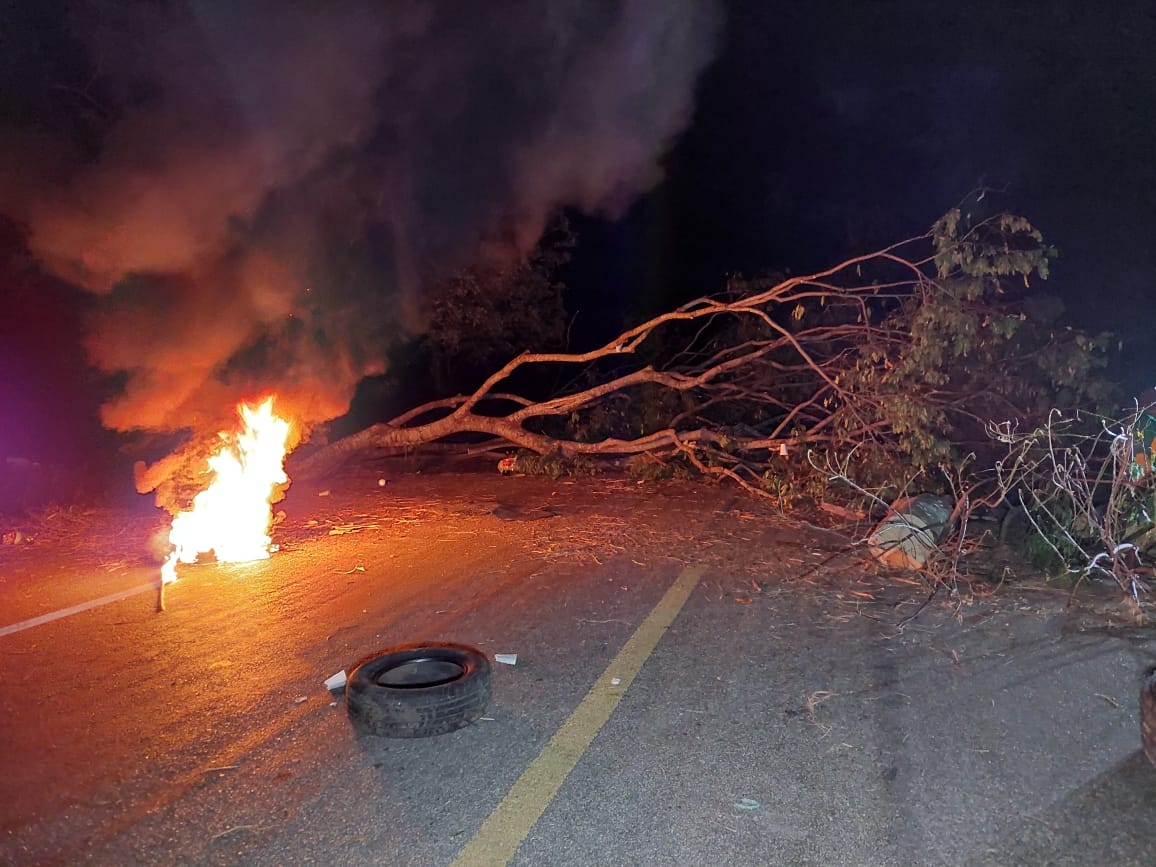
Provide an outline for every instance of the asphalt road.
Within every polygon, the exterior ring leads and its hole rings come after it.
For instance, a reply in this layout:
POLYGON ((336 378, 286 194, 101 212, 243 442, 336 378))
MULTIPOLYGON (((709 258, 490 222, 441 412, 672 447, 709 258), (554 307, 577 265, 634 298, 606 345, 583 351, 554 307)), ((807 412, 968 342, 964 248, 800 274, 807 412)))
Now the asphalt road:
MULTIPOLYGON (((190 566, 168 591, 164 614, 149 590, 0 636, 0 864, 349 864, 428 865, 506 863, 519 865, 1156 864, 1156 772, 1139 753, 1137 699, 1142 671, 1156 650, 1150 631, 1088 628, 1051 596, 1011 596, 953 611, 934 603, 901 632, 893 626, 922 601, 922 588, 886 584, 822 533, 791 529, 712 490, 670 489, 657 516, 633 507, 629 491, 563 489, 542 480, 494 480, 494 497, 455 495, 451 479, 429 494, 415 480, 392 512, 384 492, 376 510, 343 511, 341 521, 299 522, 272 560, 242 566, 190 566), (389 740, 358 735, 324 678, 387 646, 418 640, 464 641, 492 654, 518 653, 516 666, 495 665, 493 700, 484 718, 460 731, 431 739, 389 740), (658 623, 653 650, 630 638, 658 623)), ((0 562, 0 628, 148 584, 156 575, 150 566, 41 568, 24 553, 0 562)))

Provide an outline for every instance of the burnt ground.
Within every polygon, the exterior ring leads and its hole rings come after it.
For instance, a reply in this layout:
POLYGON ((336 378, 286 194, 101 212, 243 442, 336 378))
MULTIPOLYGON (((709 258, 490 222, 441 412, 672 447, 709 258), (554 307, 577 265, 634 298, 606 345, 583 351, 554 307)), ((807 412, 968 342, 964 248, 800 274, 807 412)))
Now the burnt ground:
MULTIPOLYGON (((691 563, 706 567, 701 583, 614 717, 526 839, 514 863, 699 863, 724 854, 728 863, 1067 863, 1139 863, 1156 842, 1156 775, 1139 753, 1138 693, 1141 671, 1156 658, 1153 631, 1112 586, 1060 586, 1035 575, 1015 549, 985 549, 967 562, 975 578, 935 592, 923 575, 880 567, 855 544, 871 526, 802 507, 788 515, 732 487, 694 482, 641 483, 610 476, 557 479, 498 476, 490 462, 468 468, 395 461, 351 466, 320 484, 293 484, 273 536, 279 550, 238 584, 227 567, 193 566, 167 592, 168 612, 155 614, 153 594, 144 593, 0 638, 0 659, 9 674, 0 701, 9 724, 0 739, 6 770, 0 781, 0 861, 31 863, 309 863, 313 857, 360 863, 448 864, 677 574, 691 563), (448 635, 494 652, 518 648, 531 666, 495 671, 495 730, 476 725, 441 739, 378 746, 349 738, 348 722, 307 700, 320 679, 384 643, 448 635), (177 740, 157 759, 158 730, 188 727, 181 714, 217 714, 205 688, 244 649, 257 672, 275 670, 303 709, 279 710, 274 687, 225 695, 251 711, 244 726, 231 716, 177 740), (89 684, 60 684, 49 701, 88 703, 84 726, 110 733, 80 758, 69 745, 76 716, 47 725, 26 698, 42 673, 36 661, 73 654, 86 661, 89 684), (302 770, 321 730, 344 779, 359 778, 365 809, 410 817, 393 827, 353 832, 326 805, 341 800, 327 769, 302 770), (245 775, 240 802, 226 791, 201 793, 189 777, 205 767, 245 775), (154 708, 147 688, 177 659, 191 665, 182 690, 154 708), (425 748, 434 741, 474 745, 492 766, 449 765, 425 748), (377 783, 386 772, 439 805, 428 817, 409 795, 402 810, 377 783), (274 820, 237 817, 293 780, 298 784, 274 820), (661 813, 672 797, 691 811, 681 831, 669 828, 661 813), (697 815, 687 787, 733 801, 697 815), (454 782, 473 770, 483 783, 459 806, 454 782), (127 671, 138 671, 132 712, 116 699, 127 671), (719 647, 742 648, 739 661, 720 670, 719 647), (616 725, 635 735, 626 753, 615 753, 616 725), (154 752, 142 757, 127 726, 138 726, 154 752), (750 728, 774 705, 773 736, 750 728), (834 802, 843 814, 837 829, 821 818, 834 802), (431 833, 442 813, 451 815, 452 833, 431 833), (323 830, 304 817, 315 813, 331 822, 323 830), (290 741, 271 759, 268 743, 290 741)), ((0 628, 149 584, 157 574, 149 540, 168 521, 143 499, 124 508, 45 510, 2 526, 21 541, 0 546, 0 628)))

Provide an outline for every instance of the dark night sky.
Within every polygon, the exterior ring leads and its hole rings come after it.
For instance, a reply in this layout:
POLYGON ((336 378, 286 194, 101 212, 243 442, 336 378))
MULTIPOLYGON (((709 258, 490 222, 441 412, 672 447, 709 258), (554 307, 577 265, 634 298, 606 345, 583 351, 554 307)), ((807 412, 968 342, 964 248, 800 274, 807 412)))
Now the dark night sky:
POLYGON ((920 232, 979 184, 1003 191, 990 199, 1031 219, 1061 251, 1048 287, 1065 298, 1073 325, 1119 330, 1130 342, 1129 375, 1144 381, 1156 346, 1146 319, 1156 311, 1156 4, 1124 0, 1103 11, 1073 0, 1034 3, 814 2, 663 0, 603 4, 565 0, 493 4, 438 2, 315 4, 170 2, 154 4, 1 0, 0 16, 0 202, 4 314, 0 328, 0 453, 75 460, 98 432, 98 375, 84 354, 123 387, 103 415, 112 428, 166 430, 231 405, 220 372, 239 356, 270 358, 271 382, 305 396, 322 380, 330 398, 303 411, 332 416, 403 320, 419 322, 422 282, 496 241, 524 249, 554 207, 574 207, 581 239, 569 299, 588 335, 720 286, 727 274, 814 269, 920 232))
POLYGON ((1110 14, 1080 3, 973 3, 961 8, 912 2, 781 4, 739 2, 731 4, 725 48, 702 79, 694 123, 667 158, 668 182, 633 211, 635 240, 610 242, 637 251, 645 263, 623 281, 622 292, 640 270, 665 287, 685 282, 691 295, 717 287, 726 273, 812 269, 920 232, 975 187, 1003 190, 987 201, 1028 216, 1061 251, 1048 288, 1064 296, 1074 325, 1119 330, 1156 350, 1141 312, 1156 305, 1156 67, 1156 5, 1142 2, 1115 3, 1110 14), (648 260, 657 244, 663 252, 662 265, 648 260))

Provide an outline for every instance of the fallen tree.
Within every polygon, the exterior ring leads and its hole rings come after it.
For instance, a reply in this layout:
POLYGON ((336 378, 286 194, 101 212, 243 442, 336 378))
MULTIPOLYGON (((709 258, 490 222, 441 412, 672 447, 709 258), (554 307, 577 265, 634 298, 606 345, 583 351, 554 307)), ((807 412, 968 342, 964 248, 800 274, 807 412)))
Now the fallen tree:
POLYGON ((560 458, 649 456, 660 461, 678 457, 705 474, 729 477, 750 490, 772 494, 785 457, 815 448, 856 452, 864 473, 876 467, 919 469, 954 461, 985 443, 989 420, 1013 418, 1032 424, 1057 405, 1096 405, 1107 395, 1095 371, 1104 364, 1105 341, 1056 324, 1057 311, 1030 290, 1032 278, 1046 279, 1053 251, 1028 221, 1006 213, 973 223, 953 209, 925 234, 812 274, 777 281, 732 280, 720 296, 699 298, 629 329, 586 353, 524 352, 500 367, 472 392, 435 400, 294 459, 291 477, 319 476, 367 452, 406 450, 471 434, 469 450, 517 449, 560 458), (510 385, 529 370, 571 371, 570 385, 543 399, 531 399, 510 385))

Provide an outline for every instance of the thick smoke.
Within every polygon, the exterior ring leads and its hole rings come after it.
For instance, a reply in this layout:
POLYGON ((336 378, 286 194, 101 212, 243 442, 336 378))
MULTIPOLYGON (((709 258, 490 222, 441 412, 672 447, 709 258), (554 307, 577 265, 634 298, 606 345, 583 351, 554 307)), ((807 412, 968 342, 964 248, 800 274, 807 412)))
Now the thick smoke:
POLYGON ((524 251, 536 242, 550 213, 560 205, 613 214, 658 180, 657 160, 690 119, 696 78, 712 57, 719 21, 711 0, 526 0, 496 4, 433 0, 293 3, 272 0, 189 2, 85 4, 72 9, 72 32, 84 52, 91 117, 53 126, 10 123, 0 130, 0 177, 7 215, 27 226, 29 247, 47 270, 101 296, 86 345, 93 364, 123 380, 123 389, 103 407, 103 422, 115 430, 177 431, 218 426, 239 398, 273 390, 304 424, 331 419, 346 410, 359 378, 381 370, 388 341, 421 323, 421 287, 498 241, 524 251))

